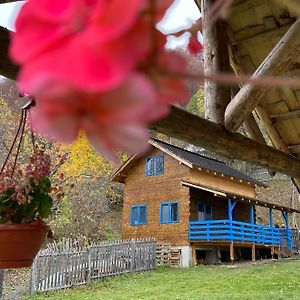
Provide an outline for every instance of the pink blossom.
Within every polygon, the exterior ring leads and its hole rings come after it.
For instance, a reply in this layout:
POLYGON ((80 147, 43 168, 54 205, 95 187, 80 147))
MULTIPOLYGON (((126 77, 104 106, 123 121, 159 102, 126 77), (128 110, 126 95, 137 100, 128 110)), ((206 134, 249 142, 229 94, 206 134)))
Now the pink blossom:
POLYGON ((16 29, 17 33, 12 35, 10 51, 10 55, 15 62, 23 66, 19 75, 19 83, 21 90, 31 92, 34 87, 44 81, 53 78, 66 81, 69 85, 73 85, 86 90, 101 91, 113 88, 120 84, 148 50, 149 43, 139 41, 139 47, 135 47, 131 42, 134 38, 136 20, 144 4, 142 0, 129 0, 125 3, 118 0, 29 0, 24 4, 16 21, 16 29))
POLYGON ((91 143, 108 158, 114 160, 113 151, 121 149, 132 153, 138 149, 144 150, 147 145, 148 130, 145 127, 146 123, 162 116, 163 112, 159 109, 157 111, 157 97, 154 89, 150 82, 144 76, 136 74, 131 76, 122 86, 108 93, 87 93, 73 88, 59 82, 53 82, 35 93, 37 97, 36 106, 32 112, 32 119, 34 128, 40 132, 50 137, 61 141, 70 143, 76 139, 80 129, 84 130, 91 143))
MULTIPOLYGON (((182 80, 168 73, 185 70, 185 59, 174 53, 165 51, 165 37, 153 27, 153 23, 159 20, 173 1, 129 0, 125 2, 116 0, 29 0, 23 7, 17 20, 16 27, 17 33, 12 35, 10 54, 16 63, 21 64, 21 71, 19 75, 19 86, 22 91, 28 92, 35 97, 37 105, 32 112, 32 120, 35 129, 51 138, 70 143, 76 139, 80 130, 84 130, 92 144, 108 158, 115 159, 113 151, 121 149, 130 153, 144 150, 147 146, 148 131, 146 128, 147 124, 167 114, 171 103, 184 102, 188 100, 187 90, 182 80)), ((37 162, 41 167, 40 173, 47 173, 47 163, 37 162)))

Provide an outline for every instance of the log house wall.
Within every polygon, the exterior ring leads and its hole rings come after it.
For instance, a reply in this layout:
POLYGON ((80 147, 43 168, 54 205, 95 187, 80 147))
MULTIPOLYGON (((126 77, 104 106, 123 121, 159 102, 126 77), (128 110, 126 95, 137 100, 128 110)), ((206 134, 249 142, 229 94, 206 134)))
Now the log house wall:
MULTIPOLYGON (((152 176, 146 176, 145 171, 146 157, 139 159, 128 171, 125 178, 125 184, 122 223, 122 239, 154 237, 157 241, 169 243, 179 246, 189 245, 188 234, 188 226, 190 220, 196 220, 196 204, 199 198, 205 198, 205 202, 209 202, 213 203, 213 219, 226 218, 226 212, 227 200, 215 197, 210 193, 180 185, 182 181, 189 181, 233 193, 250 197, 254 197, 254 185, 238 181, 238 179, 231 180, 230 177, 223 176, 218 176, 196 169, 191 169, 174 158, 158 149, 153 149, 147 156, 153 156, 164 153, 164 173, 152 176), (179 206, 179 223, 160 224, 160 204, 163 202, 178 202, 179 206), (130 225, 130 208, 135 205, 142 205, 146 203, 148 210, 148 220, 147 224, 134 226, 130 225)), ((241 221, 249 222, 249 205, 242 203, 237 203, 237 219, 241 221)))

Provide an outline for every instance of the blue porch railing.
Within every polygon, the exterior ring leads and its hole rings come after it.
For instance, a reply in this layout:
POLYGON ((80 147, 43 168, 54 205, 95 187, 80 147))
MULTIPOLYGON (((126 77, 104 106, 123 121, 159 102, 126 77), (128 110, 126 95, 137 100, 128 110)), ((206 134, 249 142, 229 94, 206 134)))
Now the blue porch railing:
POLYGON ((261 244, 274 245, 282 246, 282 242, 286 241, 287 246, 290 250, 292 247, 292 236, 290 230, 286 230, 282 231, 280 228, 269 226, 236 221, 226 220, 212 220, 208 221, 194 221, 190 222, 189 227, 189 239, 192 241, 214 241, 221 240, 239 242, 248 242, 261 244))

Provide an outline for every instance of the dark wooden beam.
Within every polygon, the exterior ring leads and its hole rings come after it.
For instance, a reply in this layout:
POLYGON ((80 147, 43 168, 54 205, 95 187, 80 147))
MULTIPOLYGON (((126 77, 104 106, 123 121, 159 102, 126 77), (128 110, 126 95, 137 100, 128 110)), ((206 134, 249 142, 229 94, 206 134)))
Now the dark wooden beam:
POLYGON ((291 153, 296 154, 300 153, 300 144, 296 144, 298 145, 292 145, 288 146, 288 150, 289 149, 291 153))
POLYGON ((262 133, 252 113, 245 121, 244 123, 247 131, 252 139, 260 143, 265 144, 266 144, 265 138, 264 138, 262 133))
POLYGON ((14 1, 8 0, 0 0, 0 4, 10 3, 22 1, 24 0, 12 0, 14 1))
POLYGON ((259 143, 238 133, 233 133, 228 131, 222 126, 213 122, 204 119, 173 106, 171 113, 167 118, 156 122, 150 125, 150 129, 184 141, 220 154, 233 159, 241 160, 268 168, 269 169, 285 174, 292 177, 300 177, 300 161, 291 155, 278 150, 265 144, 259 143))
POLYGON ((296 110, 294 111, 289 111, 281 114, 273 115, 270 116, 275 122, 279 122, 288 120, 292 120, 300 118, 300 110, 296 110))
POLYGON ((0 26, 0 75, 11 79, 15 79, 17 75, 18 71, 18 67, 11 62, 8 56, 9 36, 10 32, 6 29, 0 26))
MULTIPOLYGON (((298 56, 300 45, 300 17, 293 24, 280 40, 270 53, 257 69, 253 75, 253 77, 261 77, 265 75, 270 75, 277 76, 287 71, 298 56)), ((257 105, 262 101, 265 94, 268 90, 267 88, 258 88, 250 84, 245 84, 234 98, 229 104, 226 109, 225 116, 225 125, 228 130, 232 131, 236 131, 247 118, 257 105)))
MULTIPOLYGON (((217 0, 201 0, 201 8, 203 20, 203 42, 205 46, 203 55, 204 61, 204 69, 205 73, 212 74, 223 72, 230 72, 230 66, 228 48, 228 43, 226 37, 227 36, 226 29, 226 23, 222 20, 217 20, 212 26, 209 19, 209 9, 217 0)), ((205 80, 204 85, 205 111, 205 118, 212 121, 223 125, 225 112, 226 107, 230 101, 231 92, 229 86, 220 85, 212 81, 205 80)))

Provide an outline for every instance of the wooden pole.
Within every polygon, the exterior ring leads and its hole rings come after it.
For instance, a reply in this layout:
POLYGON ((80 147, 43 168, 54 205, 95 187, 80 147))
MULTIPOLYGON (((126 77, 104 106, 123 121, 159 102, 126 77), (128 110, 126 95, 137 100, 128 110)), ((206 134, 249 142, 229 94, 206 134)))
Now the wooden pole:
MULTIPOLYGON (((203 54, 204 60, 204 72, 211 74, 222 72, 230 72, 230 66, 228 48, 228 44, 226 38, 226 31, 225 22, 222 20, 217 20, 216 23, 211 26, 209 20, 209 13, 208 13, 210 6, 217 2, 214 0, 201 0, 201 7, 203 22, 203 40, 205 45, 203 54)), ((205 118, 212 121, 223 125, 225 112, 226 107, 230 101, 230 86, 222 86, 212 81, 205 80, 204 85, 205 111, 205 118)))
POLYGON ((258 143, 238 133, 233 133, 229 132, 222 126, 199 117, 174 106, 171 109, 171 113, 167 118, 158 121, 150 125, 149 128, 158 132, 180 139, 184 141, 206 149, 223 155, 230 158, 241 160, 265 167, 292 177, 300 177, 300 160, 288 154, 273 148, 265 144, 258 143))
POLYGON ((0 4, 8 3, 22 1, 24 0, 0 0, 0 4))
POLYGON ((232 242, 230 242, 230 258, 231 262, 234 262, 234 243, 232 242))
POLYGON ((252 254, 252 261, 254 262, 256 260, 255 249, 255 243, 252 243, 252 252, 251 250, 252 254))
MULTIPOLYGON (((294 23, 258 68, 253 75, 255 77, 261 77, 265 75, 272 75, 274 76, 279 75, 286 71, 294 61, 296 57, 298 57, 300 45, 300 17, 294 23)), ((250 84, 245 84, 231 102, 227 106, 225 114, 225 125, 228 130, 235 131, 240 127, 254 109, 262 100, 268 89, 258 88, 250 84)))

